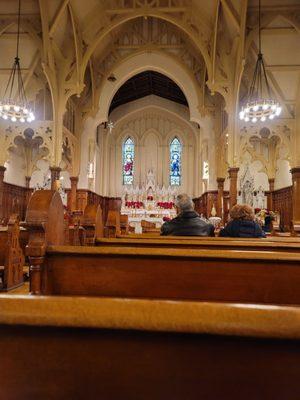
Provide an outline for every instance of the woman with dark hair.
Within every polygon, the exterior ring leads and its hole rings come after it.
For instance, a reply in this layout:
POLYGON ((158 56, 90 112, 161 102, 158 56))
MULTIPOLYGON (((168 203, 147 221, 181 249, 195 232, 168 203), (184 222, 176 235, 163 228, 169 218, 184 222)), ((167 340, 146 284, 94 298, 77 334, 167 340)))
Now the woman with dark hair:
POLYGON ((219 236, 224 237, 235 237, 256 238, 260 238, 265 237, 265 233, 263 231, 261 227, 255 220, 255 216, 253 208, 247 205, 235 205, 230 212, 230 220, 223 230, 221 230, 219 236))

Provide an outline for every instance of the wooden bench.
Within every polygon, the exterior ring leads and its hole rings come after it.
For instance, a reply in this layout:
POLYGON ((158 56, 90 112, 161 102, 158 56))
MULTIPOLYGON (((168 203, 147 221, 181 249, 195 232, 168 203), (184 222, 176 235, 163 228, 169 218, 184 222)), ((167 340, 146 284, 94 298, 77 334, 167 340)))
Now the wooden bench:
POLYGON ((300 398, 300 351, 300 308, 234 304, 118 299, 23 296, 2 296, 0 302, 1 378, 1 395, 3 399, 23 400, 28 399, 92 399, 197 400, 201 399, 210 400, 220 399, 241 400, 266 399, 279 400, 300 398))
POLYGON ((300 253, 241 251, 227 250, 217 253, 213 250, 177 249, 118 247, 113 248, 53 246, 47 246, 43 257, 32 257, 33 252, 29 245, 28 252, 32 264, 37 267, 35 274, 31 274, 31 289, 33 294, 61 295, 111 296, 144 298, 189 299, 205 301, 224 301, 284 304, 300 304, 300 253))
POLYGON ((121 246, 117 247, 83 247, 61 246, 63 242, 63 226, 60 222, 61 199, 56 192, 43 191, 33 194, 28 207, 26 219, 31 236, 26 250, 31 264, 31 290, 33 294, 109 296, 176 299, 190 299, 216 301, 232 301, 283 304, 300 304, 300 254, 274 251, 253 251, 223 249, 217 252, 210 249, 188 248, 146 247, 121 246))
POLYGON ((103 219, 101 207, 99 205, 89 204, 85 208, 81 221, 80 226, 82 227, 81 234, 81 241, 82 245, 93 245, 96 237, 103 237, 104 235, 103 219))
POLYGON ((251 239, 245 240, 235 240, 234 238, 230 238, 230 240, 215 240, 218 238, 203 238, 199 240, 195 238, 182 237, 177 239, 175 238, 169 240, 165 237, 162 241, 161 238, 147 238, 147 237, 138 239, 123 237, 125 238, 98 238, 95 242, 96 246, 103 247, 124 247, 147 248, 168 248, 205 249, 209 249, 217 251, 228 250, 243 250, 260 251, 295 252, 300 253, 300 243, 294 242, 275 242, 264 239, 256 241, 251 239))
POLYGON ((19 242, 20 230, 20 226, 19 217, 16 215, 12 215, 9 220, 7 229, 1 229, 0 232, 0 291, 7 291, 15 288, 20 286, 24 283, 23 274, 23 269, 25 261, 24 259, 24 255, 19 242))

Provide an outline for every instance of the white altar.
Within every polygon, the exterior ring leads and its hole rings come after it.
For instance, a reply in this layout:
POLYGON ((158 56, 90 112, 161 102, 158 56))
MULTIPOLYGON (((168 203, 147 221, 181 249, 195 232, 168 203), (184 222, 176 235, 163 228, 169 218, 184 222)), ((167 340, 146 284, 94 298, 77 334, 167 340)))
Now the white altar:
POLYGON ((156 184, 155 174, 154 174, 153 170, 149 170, 147 174, 147 182, 143 185, 134 187, 132 186, 124 187, 122 197, 121 213, 129 216, 129 225, 135 228, 136 233, 142 233, 141 221, 143 220, 154 223, 157 228, 160 228, 164 221, 164 218, 173 219, 176 215, 176 211, 174 207, 175 199, 177 195, 177 190, 171 187, 165 188, 164 186, 160 187, 156 184))
POLYGON ((237 201, 238 204, 247 204, 251 206, 255 209, 267 209, 267 198, 265 195, 264 190, 260 185, 256 190, 254 183, 254 177, 251 175, 249 166, 247 166, 243 175, 240 181, 240 189, 237 201))

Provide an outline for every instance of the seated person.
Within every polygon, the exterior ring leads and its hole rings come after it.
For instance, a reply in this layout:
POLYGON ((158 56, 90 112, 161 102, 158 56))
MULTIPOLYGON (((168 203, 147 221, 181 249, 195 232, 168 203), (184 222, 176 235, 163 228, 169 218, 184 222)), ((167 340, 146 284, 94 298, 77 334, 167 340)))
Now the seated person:
POLYGON ((254 220, 255 216, 253 208, 248 205, 235 205, 230 212, 230 220, 223 230, 221 230, 219 236, 224 237, 234 237, 257 238, 261 238, 266 236, 262 229, 260 225, 254 220))
POLYGON ((187 194, 181 194, 176 197, 175 205, 177 212, 177 217, 169 221, 164 223, 161 228, 161 235, 180 236, 214 236, 214 229, 213 225, 202 220, 198 214, 194 210, 194 204, 192 200, 187 194))

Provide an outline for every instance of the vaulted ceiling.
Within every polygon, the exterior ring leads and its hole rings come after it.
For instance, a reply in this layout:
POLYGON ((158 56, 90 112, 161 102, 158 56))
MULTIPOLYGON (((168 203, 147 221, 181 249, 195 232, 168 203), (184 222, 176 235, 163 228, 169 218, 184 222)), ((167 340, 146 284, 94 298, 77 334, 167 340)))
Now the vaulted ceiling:
POLYGON ((121 105, 140 98, 153 94, 186 106, 188 105, 186 98, 181 89, 170 79, 164 75, 154 71, 146 71, 136 75, 127 81, 116 93, 111 103, 110 112, 115 108, 121 105))
MULTIPOLYGON (((25 85, 28 94, 33 99, 37 92, 46 84, 45 65, 60 74, 59 64, 62 60, 66 64, 65 91, 82 93, 82 97, 79 101, 88 109, 91 105, 90 98, 95 97, 96 91, 102 80, 107 79, 111 67, 133 52, 156 46, 177 58, 187 66, 199 84, 199 91, 205 92, 205 81, 209 81, 212 91, 216 82, 227 91, 228 82, 235 67, 234 58, 237 54, 238 41, 245 41, 244 54, 246 66, 242 81, 241 98, 244 96, 250 79, 257 47, 257 0, 184 0, 22 0, 22 16, 20 56, 25 85), (138 9, 143 9, 143 16, 139 15, 138 9)), ((295 105, 300 92, 300 0, 262 0, 263 22, 263 50, 267 66, 269 80, 276 95, 284 104, 284 117, 293 118, 295 105)), ((0 5, 0 86, 2 93, 15 55, 17 10, 18 0, 1 0, 0 5)))

